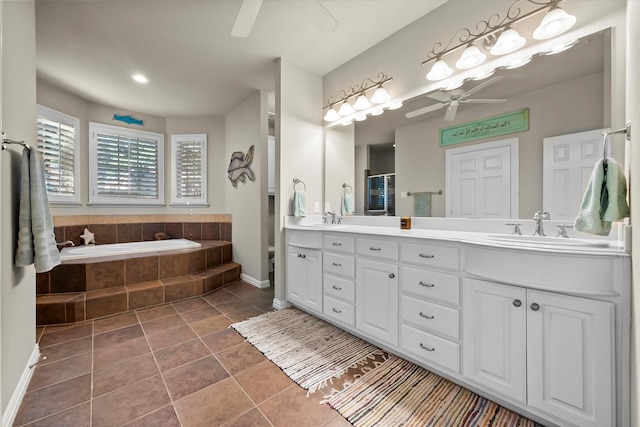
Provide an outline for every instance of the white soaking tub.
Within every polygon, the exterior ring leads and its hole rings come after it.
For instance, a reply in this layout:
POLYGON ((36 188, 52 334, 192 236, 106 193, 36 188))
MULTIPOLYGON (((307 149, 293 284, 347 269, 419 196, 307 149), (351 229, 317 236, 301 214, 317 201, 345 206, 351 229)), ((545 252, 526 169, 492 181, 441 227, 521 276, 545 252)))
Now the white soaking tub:
POLYGON ((81 246, 69 247, 63 248, 60 253, 61 261, 74 260, 137 253, 143 253, 147 252, 151 253, 172 250, 192 248, 199 248, 202 244, 186 239, 172 239, 166 240, 136 242, 111 244, 81 246))

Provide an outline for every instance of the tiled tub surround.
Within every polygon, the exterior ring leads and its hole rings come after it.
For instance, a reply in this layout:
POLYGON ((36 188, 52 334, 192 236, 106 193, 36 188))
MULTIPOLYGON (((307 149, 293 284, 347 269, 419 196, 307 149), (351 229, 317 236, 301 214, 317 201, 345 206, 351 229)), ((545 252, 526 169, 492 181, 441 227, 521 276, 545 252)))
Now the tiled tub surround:
POLYGON ((36 321, 38 325, 78 322, 188 298, 207 293, 240 279, 241 266, 232 261, 232 244, 226 241, 201 241, 201 248, 151 253, 142 253, 66 261, 49 272, 37 275, 36 321))

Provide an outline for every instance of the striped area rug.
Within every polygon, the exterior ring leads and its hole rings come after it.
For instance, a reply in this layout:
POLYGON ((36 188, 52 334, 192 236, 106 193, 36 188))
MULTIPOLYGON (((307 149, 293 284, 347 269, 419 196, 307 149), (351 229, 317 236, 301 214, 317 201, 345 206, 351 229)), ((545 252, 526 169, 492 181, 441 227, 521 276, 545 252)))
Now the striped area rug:
POLYGON ((341 413, 349 422, 358 427, 388 426, 471 427, 533 427, 537 424, 484 398, 414 364, 392 355, 390 358, 377 368, 364 375, 350 387, 342 391, 329 400, 328 404, 341 413))
POLYGON ((336 378, 340 377, 351 368, 373 364, 380 365, 377 361, 386 353, 375 346, 300 310, 291 308, 264 314, 230 325, 270 360, 280 367, 292 380, 311 393, 324 388, 336 378))

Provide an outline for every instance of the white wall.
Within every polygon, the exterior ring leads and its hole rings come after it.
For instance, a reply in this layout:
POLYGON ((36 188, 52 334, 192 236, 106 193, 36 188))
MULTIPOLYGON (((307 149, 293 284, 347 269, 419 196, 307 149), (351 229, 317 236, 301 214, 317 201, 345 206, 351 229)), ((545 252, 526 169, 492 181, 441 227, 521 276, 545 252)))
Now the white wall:
POLYGON ((285 302, 285 256, 283 220, 284 216, 292 215, 293 178, 297 178, 305 181, 306 187, 307 212, 313 213, 314 202, 323 203, 323 170, 324 138, 322 112, 322 78, 298 67, 282 57, 276 61, 277 72, 276 83, 276 199, 275 216, 277 222, 275 228, 275 300, 285 302))
POLYGON ((230 180, 225 179, 226 209, 233 217, 233 259, 242 265, 244 279, 257 286, 267 287, 269 283, 267 250, 268 242, 268 225, 267 174, 267 145, 268 133, 267 96, 266 92, 256 92, 225 116, 225 159, 230 159, 233 152, 237 151, 246 153, 251 145, 255 146, 253 162, 250 166, 255 175, 255 182, 251 181, 247 178, 245 183, 237 182, 237 188, 233 187, 230 180))
MULTIPOLYGON (((1 282, 0 291, 0 350, 1 406, 3 421, 12 409, 8 407, 24 372, 28 372, 27 366, 35 346, 35 269, 31 266, 24 268, 15 268, 14 263, 18 224, 17 217, 19 202, 20 157, 21 149, 12 147, 1 153, 0 182, 0 278, 1 282)), ((2 113, 1 126, 10 139, 29 141, 32 146, 36 136, 35 122, 36 118, 35 37, 35 14, 34 1, 25 0, 18 2, 2 2, 2 113)))

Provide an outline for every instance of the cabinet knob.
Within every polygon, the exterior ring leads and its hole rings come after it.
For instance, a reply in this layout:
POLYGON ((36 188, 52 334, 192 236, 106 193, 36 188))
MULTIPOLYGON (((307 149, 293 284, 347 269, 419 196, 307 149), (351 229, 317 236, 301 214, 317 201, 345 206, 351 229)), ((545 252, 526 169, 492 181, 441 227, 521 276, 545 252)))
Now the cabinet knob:
POLYGON ((305 257, 306 259, 306 255, 304 254, 300 254, 299 256, 304 259, 305 257))
POLYGON ((420 253, 419 256, 419 257, 423 258, 427 258, 430 259, 435 257, 435 255, 427 254, 420 253))
POLYGON ((431 315, 426 315, 422 312, 419 312, 419 315, 422 317, 430 320, 435 318, 435 316, 431 315))
POLYGON ((434 349, 436 348, 430 347, 425 346, 421 343, 419 344, 420 348, 424 349, 424 350, 432 352, 436 350, 434 349))
POLYGON ((433 287, 436 285, 432 283, 426 283, 421 281, 420 280, 419 285, 426 287, 433 287))
POLYGON ((338 309, 334 308, 332 308, 332 311, 336 313, 341 313, 342 311, 338 309))
POLYGON ((530 306, 531 310, 536 311, 538 311, 540 308, 539 304, 535 303, 532 303, 530 306))
POLYGON ((522 303, 519 299, 515 299, 513 302, 513 304, 515 307, 519 307, 523 304, 522 303))
POLYGON ((395 279, 395 274, 394 273, 390 273, 389 276, 389 278, 393 279, 394 277, 395 279))

